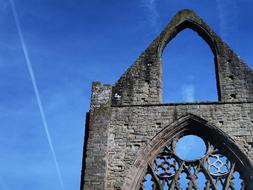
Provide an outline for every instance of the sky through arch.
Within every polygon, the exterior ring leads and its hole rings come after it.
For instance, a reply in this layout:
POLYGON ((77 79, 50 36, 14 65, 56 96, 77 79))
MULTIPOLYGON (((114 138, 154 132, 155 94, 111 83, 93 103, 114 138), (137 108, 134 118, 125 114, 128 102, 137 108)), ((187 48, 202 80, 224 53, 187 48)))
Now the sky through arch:
POLYGON ((173 40, 168 43, 164 50, 162 55, 163 69, 163 95, 165 103, 171 102, 175 102, 214 101, 218 101, 218 96, 217 91, 216 80, 215 67, 214 56, 208 44, 194 31, 190 29, 185 29, 178 34, 173 40))
MULTIPOLYGON (((27 45, 27 49, 30 56, 48 123, 49 128, 65 186, 65 190, 79 189, 82 155, 85 114, 89 109, 89 105, 92 81, 99 81, 113 85, 117 80, 159 33, 178 10, 186 8, 193 9, 246 61, 252 68, 253 30, 251 23, 253 2, 248 0, 241 1, 239 6, 236 0, 215 1, 191 0, 177 1, 159 0, 124 0, 120 1, 82 0, 13 0, 16 4, 16 8, 27 45)), ((0 106, 0 142, 0 189, 7 190, 18 190, 22 189, 31 190, 57 190, 61 188, 50 151, 31 83, 24 58, 9 1, 0 0, 0 106)))

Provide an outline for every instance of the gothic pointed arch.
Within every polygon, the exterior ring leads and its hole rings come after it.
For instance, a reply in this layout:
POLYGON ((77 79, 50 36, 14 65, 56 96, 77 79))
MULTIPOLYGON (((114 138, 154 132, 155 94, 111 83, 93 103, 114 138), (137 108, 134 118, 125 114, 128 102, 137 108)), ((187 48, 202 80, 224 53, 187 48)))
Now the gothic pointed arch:
POLYGON ((237 189, 233 181, 235 177, 234 173, 239 173, 242 181, 240 189, 249 190, 253 189, 253 167, 250 161, 240 148, 235 144, 234 140, 221 130, 207 121, 195 115, 188 114, 166 127, 155 136, 142 150, 129 171, 122 189, 145 190, 144 183, 146 181, 145 176, 149 175, 152 182, 152 189, 166 189, 164 185, 169 189, 181 189, 179 181, 181 173, 185 173, 189 182, 188 190, 200 189, 197 182, 199 173, 205 175, 205 189, 217 190, 219 189, 218 184, 225 190, 237 189), (205 155, 196 160, 184 160, 175 153, 175 144, 179 138, 190 134, 195 135, 203 139, 207 147, 205 155), (164 170, 159 173, 159 169, 164 170), (223 165, 226 169, 222 170, 223 165))
MULTIPOLYGON (((201 18, 196 15, 193 11, 189 10, 182 10, 176 15, 156 40, 156 43, 154 43, 156 47, 154 49, 158 50, 155 53, 157 58, 158 57, 161 61, 162 66, 163 64, 162 55, 164 50, 166 46, 169 46, 171 41, 180 33, 185 29, 189 29, 198 34, 201 38, 208 45, 212 52, 214 57, 213 61, 215 70, 216 84, 216 90, 219 102, 220 101, 222 100, 221 96, 220 77, 219 72, 220 68, 219 65, 221 65, 221 61, 219 58, 221 50, 220 49, 218 49, 222 47, 217 44, 221 44, 221 40, 208 26, 208 25, 203 22, 201 18)), ((184 56, 183 51, 181 56, 184 56)), ((163 86, 163 82, 160 84, 163 86)), ((163 72, 162 75, 164 74, 163 72)), ((161 88, 164 89, 163 87, 161 88)))
POLYGON ((164 33, 161 34, 158 45, 157 50, 157 57, 161 57, 163 50, 168 43, 178 34, 182 31, 188 28, 196 32, 210 47, 215 57, 218 57, 220 52, 219 48, 217 44, 218 44, 220 40, 218 36, 213 32, 211 30, 207 25, 202 22, 201 21, 196 15, 191 12, 190 13, 191 16, 185 17, 184 18, 180 20, 176 17, 172 20, 175 20, 174 25, 175 26, 169 26, 168 25, 169 29, 165 28, 164 33))
POLYGON ((199 34, 202 39, 209 45, 214 55, 214 60, 215 66, 218 97, 220 102, 224 102, 253 101, 253 73, 251 69, 230 48, 194 11, 186 9, 178 12, 172 19, 162 32, 158 36, 146 49, 135 62, 120 78, 112 88, 112 104, 115 105, 155 104, 163 103, 162 100, 162 63, 161 56, 165 47, 178 33, 187 28, 191 29, 199 34))
MULTIPOLYGON (((88 131, 85 142, 81 189, 108 189, 141 190, 144 180, 151 180, 151 189, 176 190, 182 190, 178 177, 183 171, 185 179, 189 181, 188 190, 242 190, 253 190, 253 181, 253 152, 252 147, 253 143, 252 132, 253 80, 253 71, 230 49, 228 45, 219 38, 197 14, 190 10, 182 10, 177 13, 158 36, 126 71, 114 85, 109 85, 98 82, 92 83, 91 103, 86 126, 88 131), (216 58, 216 74, 218 78, 219 102, 201 102, 162 104, 162 68, 161 55, 165 46, 181 31, 186 28, 190 28, 195 31, 209 44, 216 58), (195 160, 188 160, 182 157, 175 151, 175 147, 185 135, 194 135, 203 140, 207 150, 195 160), (243 181, 244 187, 236 189, 233 184, 234 178, 239 177, 243 181), (204 188, 198 186, 198 172, 202 172, 202 177, 206 181, 204 188), (159 168, 164 169, 162 173, 158 172, 159 168), (229 135, 237 139, 234 141, 229 135), (167 167, 174 169, 174 173, 167 167), (225 166, 225 171, 220 166, 225 166), (201 115, 203 119, 195 115, 201 115), (213 163, 211 158, 216 159, 213 163)), ((183 56, 184 52, 179 48, 178 52, 183 56)))

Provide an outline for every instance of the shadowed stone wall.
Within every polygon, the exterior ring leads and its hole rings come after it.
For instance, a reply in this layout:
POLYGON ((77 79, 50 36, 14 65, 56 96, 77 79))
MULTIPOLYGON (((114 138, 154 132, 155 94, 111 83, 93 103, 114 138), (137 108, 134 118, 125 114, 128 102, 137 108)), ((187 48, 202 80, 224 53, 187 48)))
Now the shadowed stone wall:
MULTIPOLYGON (((195 13, 189 10, 179 11, 164 30, 139 57, 136 61, 122 76, 114 85, 105 85, 99 82, 94 82, 92 88, 91 105, 87 120, 83 162, 81 185, 81 190, 98 189, 130 189, 132 177, 134 179, 134 167, 138 168, 138 159, 146 148, 152 144, 152 140, 163 130, 170 127, 172 123, 188 115, 193 115, 205 120, 205 122, 218 128, 224 132, 224 144, 229 138, 239 148, 235 150, 248 164, 248 168, 252 169, 253 158, 253 72, 195 13), (168 43, 181 31, 188 27, 197 32, 209 45, 213 52, 215 59, 217 86, 219 98, 218 102, 163 104, 162 99, 162 65, 161 58, 163 50, 168 43)), ((210 136, 215 136, 215 133, 210 133, 210 136)), ((250 181, 253 174, 249 174, 250 181)))

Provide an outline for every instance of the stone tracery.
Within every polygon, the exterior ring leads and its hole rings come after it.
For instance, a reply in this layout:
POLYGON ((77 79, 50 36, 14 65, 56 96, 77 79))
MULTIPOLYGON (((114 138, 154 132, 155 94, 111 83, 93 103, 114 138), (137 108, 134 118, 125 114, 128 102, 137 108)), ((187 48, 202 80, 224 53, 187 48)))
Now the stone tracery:
POLYGON ((206 153, 199 159, 193 160, 184 160, 180 158, 177 154, 175 150, 175 145, 178 140, 179 139, 175 138, 167 144, 157 156, 147 164, 147 170, 141 185, 140 190, 149 190, 153 189, 156 190, 173 189, 180 190, 178 189, 196 190, 200 189, 211 190, 240 190, 244 189, 244 184, 243 180, 239 179, 236 162, 228 158, 224 151, 218 148, 209 141, 206 141, 207 149, 206 153), (236 183, 233 181, 236 180, 236 183))

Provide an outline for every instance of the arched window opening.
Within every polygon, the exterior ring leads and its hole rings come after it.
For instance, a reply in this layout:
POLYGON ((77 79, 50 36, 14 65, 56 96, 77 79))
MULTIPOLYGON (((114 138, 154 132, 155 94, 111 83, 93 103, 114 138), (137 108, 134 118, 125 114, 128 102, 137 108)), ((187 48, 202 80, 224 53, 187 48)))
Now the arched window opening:
POLYGON ((147 167, 147 172, 140 188, 142 190, 163 190, 167 189, 176 190, 216 190, 241 190, 245 189, 245 185, 243 179, 242 180, 238 169, 237 162, 232 158, 219 146, 210 141, 192 134, 175 138, 166 145, 158 154, 147 167))
POLYGON ((214 101, 218 101, 217 83, 216 79, 215 68, 215 59, 212 51, 208 44, 194 31, 190 29, 185 29, 178 34, 176 38, 171 41, 165 48, 162 55, 162 59, 163 69, 162 73, 163 77, 163 102, 167 103, 176 102, 193 102, 214 101))
POLYGON ((253 186, 252 182, 253 176, 253 166, 247 155, 240 149, 230 137, 218 128, 207 121, 197 116, 191 114, 187 114, 160 131, 141 152, 135 161, 136 164, 132 166, 126 179, 123 188, 124 189, 147 190, 231 190, 252 190, 253 186))

